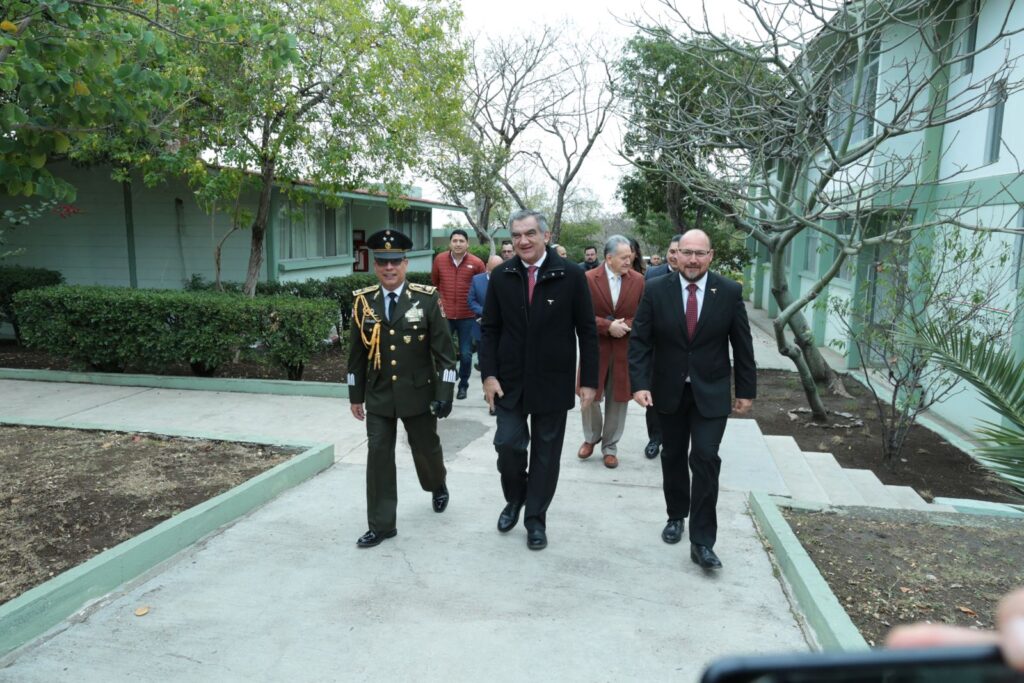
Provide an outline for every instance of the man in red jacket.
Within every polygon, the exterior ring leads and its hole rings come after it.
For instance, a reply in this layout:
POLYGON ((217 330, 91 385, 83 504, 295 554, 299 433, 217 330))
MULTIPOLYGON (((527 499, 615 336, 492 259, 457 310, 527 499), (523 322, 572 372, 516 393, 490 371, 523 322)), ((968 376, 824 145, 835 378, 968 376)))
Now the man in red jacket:
POLYGON ((459 383, 456 399, 466 399, 472 363, 472 349, 473 327, 476 316, 467 303, 473 276, 485 272, 485 265, 479 258, 468 252, 469 243, 466 231, 461 229, 454 229, 450 236, 450 251, 436 255, 431 272, 432 282, 439 291, 451 333, 458 336, 459 358, 459 383))

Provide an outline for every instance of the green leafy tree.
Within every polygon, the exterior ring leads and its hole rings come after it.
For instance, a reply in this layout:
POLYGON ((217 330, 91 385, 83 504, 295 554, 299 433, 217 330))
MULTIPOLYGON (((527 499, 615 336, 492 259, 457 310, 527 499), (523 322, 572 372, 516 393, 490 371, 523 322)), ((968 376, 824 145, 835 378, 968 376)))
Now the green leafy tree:
POLYGON ((169 169, 189 172, 199 194, 230 207, 239 192, 255 192, 257 199, 251 226, 251 244, 245 291, 253 294, 262 264, 272 188, 279 183, 298 201, 309 195, 298 188, 312 183, 329 202, 333 193, 374 183, 394 198, 399 196, 406 173, 420 163, 428 136, 443 137, 459 130, 461 114, 458 86, 462 78, 464 53, 456 41, 460 13, 451 3, 431 0, 408 5, 394 0, 318 0, 283 2, 272 0, 230 0, 221 4, 225 31, 245 32, 283 26, 286 35, 252 46, 205 47, 194 54, 194 102, 182 120, 182 148, 172 157, 169 169), (210 179, 218 174, 199 159, 248 175, 223 197, 210 179))
POLYGON ((160 2, 132 2, 121 0, 101 3, 78 0, 14 0, 3 4, 0 10, 0 172, 0 187, 9 195, 72 202, 76 191, 66 182, 51 175, 47 162, 69 158, 85 162, 105 160, 121 167, 147 162, 151 153, 177 131, 176 115, 189 104, 190 73, 187 63, 173 53, 175 43, 191 53, 195 45, 215 46, 244 44, 255 35, 270 44, 280 29, 264 25, 264 32, 217 39, 223 18, 212 3, 199 0, 164 0, 160 2))

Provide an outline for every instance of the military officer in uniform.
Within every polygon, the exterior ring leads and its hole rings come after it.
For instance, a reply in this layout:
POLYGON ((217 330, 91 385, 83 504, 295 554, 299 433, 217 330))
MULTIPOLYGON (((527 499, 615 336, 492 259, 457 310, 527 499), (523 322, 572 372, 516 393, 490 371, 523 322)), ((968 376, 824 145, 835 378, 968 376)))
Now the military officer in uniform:
POLYGON ((354 301, 347 380, 351 412, 356 419, 366 422, 368 441, 367 480, 367 508, 369 529, 356 543, 361 548, 373 547, 396 535, 397 494, 395 452, 398 419, 401 419, 407 433, 420 486, 431 493, 434 512, 442 513, 449 502, 442 448, 437 432, 437 419, 446 417, 451 413, 454 383, 457 379, 453 343, 436 288, 405 281, 408 262, 405 252, 413 246, 409 237, 395 230, 383 230, 371 235, 366 244, 373 252, 374 270, 380 284, 353 291, 354 301))

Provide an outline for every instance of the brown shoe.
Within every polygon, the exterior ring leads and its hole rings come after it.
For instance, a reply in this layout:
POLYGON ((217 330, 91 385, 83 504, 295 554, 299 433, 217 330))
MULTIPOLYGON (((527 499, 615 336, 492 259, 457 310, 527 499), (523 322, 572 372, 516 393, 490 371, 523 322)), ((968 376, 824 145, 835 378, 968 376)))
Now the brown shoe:
POLYGON ((583 442, 578 452, 578 458, 583 459, 589 458, 593 454, 594 448, 596 444, 587 442, 583 442))
POLYGON ((604 454, 603 459, 604 466, 610 469, 615 469, 618 465, 618 461, 616 456, 612 454, 604 454))

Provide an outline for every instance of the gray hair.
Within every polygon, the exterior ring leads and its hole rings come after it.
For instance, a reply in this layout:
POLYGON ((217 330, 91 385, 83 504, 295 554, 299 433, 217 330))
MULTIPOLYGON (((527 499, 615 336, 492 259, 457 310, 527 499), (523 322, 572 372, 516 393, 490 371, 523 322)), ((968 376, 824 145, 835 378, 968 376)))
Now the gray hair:
POLYGON ((509 220, 509 227, 511 228, 512 224, 532 217, 536 219, 539 228, 542 233, 548 233, 549 229, 546 217, 538 211, 530 209, 521 209, 512 213, 509 220))
POLYGON ((606 241, 604 247, 604 256, 608 256, 609 254, 613 254, 620 245, 625 245, 631 249, 631 245, 629 239, 621 235, 616 234, 609 237, 606 241))

